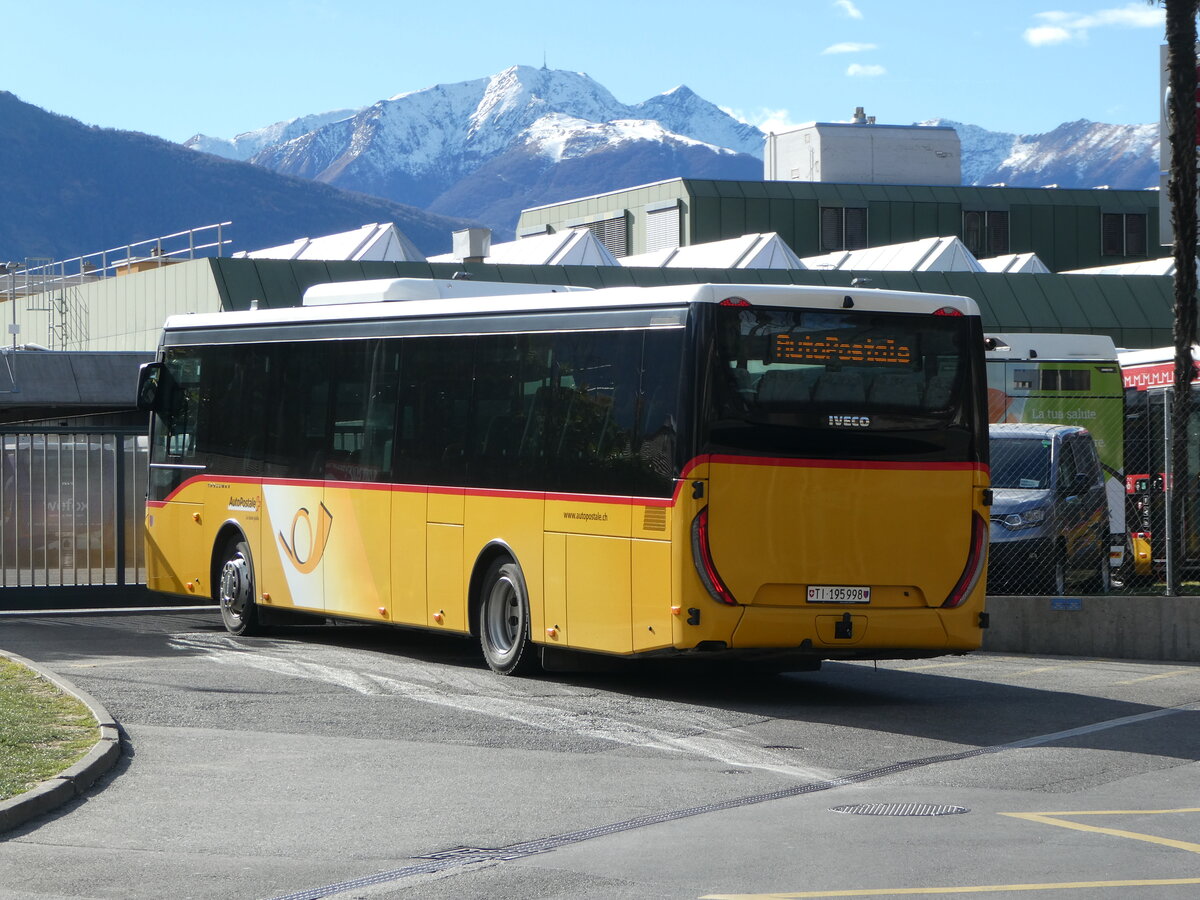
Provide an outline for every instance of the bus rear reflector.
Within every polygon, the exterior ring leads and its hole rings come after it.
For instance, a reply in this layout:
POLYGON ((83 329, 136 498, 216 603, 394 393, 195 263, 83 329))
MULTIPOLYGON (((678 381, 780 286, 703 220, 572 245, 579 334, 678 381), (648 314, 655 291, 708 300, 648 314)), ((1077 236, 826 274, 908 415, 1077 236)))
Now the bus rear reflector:
POLYGON ((720 578, 712 558, 708 534, 708 506, 700 510, 692 524, 692 539, 693 561, 699 576, 704 585, 712 597, 722 603, 735 606, 736 601, 730 591, 720 578))
POLYGON ((944 316, 961 317, 964 315, 962 311, 953 307, 946 306, 935 310, 933 314, 936 316, 944 316))
POLYGON ((963 571, 953 589, 941 606, 945 608, 956 608, 963 604, 972 593, 984 572, 988 539, 988 525, 978 513, 973 513, 970 551, 963 571))

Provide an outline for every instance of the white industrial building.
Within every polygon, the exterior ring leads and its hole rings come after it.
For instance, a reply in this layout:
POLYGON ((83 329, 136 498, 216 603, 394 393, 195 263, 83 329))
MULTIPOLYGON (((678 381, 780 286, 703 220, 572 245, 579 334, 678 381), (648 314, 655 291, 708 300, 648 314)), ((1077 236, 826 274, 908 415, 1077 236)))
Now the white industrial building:
POLYGON ((961 143, 956 131, 949 126, 879 125, 859 107, 850 123, 808 123, 790 131, 767 134, 764 155, 764 179, 771 180, 861 184, 930 185, 961 185, 961 143))

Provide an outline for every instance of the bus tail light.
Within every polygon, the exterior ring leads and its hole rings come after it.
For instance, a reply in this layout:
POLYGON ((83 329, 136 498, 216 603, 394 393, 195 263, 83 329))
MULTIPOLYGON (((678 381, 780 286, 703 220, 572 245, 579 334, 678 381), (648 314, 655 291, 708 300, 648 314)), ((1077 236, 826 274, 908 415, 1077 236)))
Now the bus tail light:
POLYGON ((708 531, 708 506, 699 511, 692 523, 692 541, 693 561, 702 582, 712 597, 723 604, 735 605, 736 601, 728 588, 721 579, 717 571, 712 557, 708 531))
POLYGON ((973 513, 970 549, 964 569, 953 589, 941 606, 945 608, 956 608, 963 604, 973 591, 984 572, 988 539, 988 525, 978 513, 973 513))
POLYGON ((933 315, 938 316, 961 317, 965 315, 960 309, 949 306, 944 306, 934 311, 933 315))

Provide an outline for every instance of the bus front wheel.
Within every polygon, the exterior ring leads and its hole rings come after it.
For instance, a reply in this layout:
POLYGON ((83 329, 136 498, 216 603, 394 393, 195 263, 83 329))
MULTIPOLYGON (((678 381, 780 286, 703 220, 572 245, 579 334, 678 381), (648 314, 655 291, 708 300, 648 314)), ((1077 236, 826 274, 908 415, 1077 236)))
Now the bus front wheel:
POLYGON ((528 595, 520 567, 510 559, 498 558, 492 562, 483 580, 478 616, 478 630, 483 656, 491 670, 503 675, 518 674, 529 671, 537 662, 529 637, 530 624, 528 595))
POLYGON ((233 635, 253 635, 262 633, 256 606, 254 577, 249 548, 246 541, 230 541, 224 552, 224 558, 220 568, 217 586, 217 598, 224 626, 233 635))

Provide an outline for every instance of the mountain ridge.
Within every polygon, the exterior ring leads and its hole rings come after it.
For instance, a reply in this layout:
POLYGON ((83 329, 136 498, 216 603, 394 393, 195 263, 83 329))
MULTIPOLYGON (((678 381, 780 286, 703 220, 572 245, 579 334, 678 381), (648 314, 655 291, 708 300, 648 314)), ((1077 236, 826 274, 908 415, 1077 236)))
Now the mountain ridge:
MULTIPOLYGON (((486 222, 502 237, 509 236, 522 209, 676 177, 761 180, 764 134, 681 85, 637 103, 625 104, 584 73, 516 65, 494 75, 402 93, 355 111, 338 110, 271 125, 236 137, 232 144, 254 164, 446 214, 486 222), (576 188, 565 185, 568 170, 576 188)), ((1079 120, 1040 135, 1015 135, 942 118, 914 124, 954 126, 962 141, 963 183, 977 185, 1150 188, 1158 184, 1157 125, 1110 125, 1079 120)), ((186 146, 223 150, 220 140, 197 135, 186 146)))
POLYGON ((90 126, 24 102, 10 92, 0 90, 0 170, 5 171, 4 216, 0 217, 0 260, 20 260, 32 257, 70 258, 218 222, 233 221, 226 235, 235 241, 230 250, 254 250, 288 243, 296 239, 354 229, 371 222, 393 222, 427 255, 450 249, 452 231, 470 222, 268 171, 261 167, 196 152, 147 134, 90 126))

